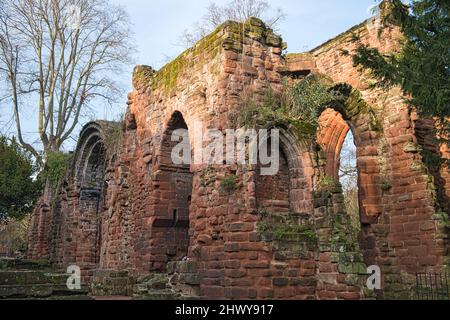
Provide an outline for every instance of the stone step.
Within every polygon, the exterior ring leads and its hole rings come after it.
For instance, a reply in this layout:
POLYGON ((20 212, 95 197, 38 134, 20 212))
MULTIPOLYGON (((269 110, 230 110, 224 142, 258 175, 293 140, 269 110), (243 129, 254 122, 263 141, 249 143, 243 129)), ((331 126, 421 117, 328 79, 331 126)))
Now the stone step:
POLYGON ((128 271, 101 270, 95 270, 93 274, 93 280, 91 286, 91 294, 94 296, 126 296, 132 294, 132 287, 134 283, 128 275, 128 271))
POLYGON ((180 300, 181 296, 169 290, 149 290, 148 292, 142 295, 137 295, 133 297, 133 300, 161 300, 159 301, 166 300, 180 300))
POLYGON ((51 296, 53 292, 53 286, 45 284, 36 284, 28 285, 25 284, 21 285, 0 285, 0 299, 23 299, 27 298, 31 299, 40 298, 46 298, 51 296))
POLYGON ((37 284, 35 285, 42 284, 46 284, 49 282, 49 278, 44 271, 0 271, 0 285, 16 285, 37 284))
POLYGON ((15 271, 9 270, 7 271, 0 271, 0 285, 12 285, 19 284, 17 285, 26 284, 46 284, 65 285, 67 281, 69 275, 64 273, 43 271, 23 270, 15 271))
POLYGON ((82 284, 81 289, 77 290, 72 290, 68 289, 66 285, 54 285, 53 288, 53 295, 60 296, 73 296, 84 295, 88 295, 90 290, 89 286, 83 285, 82 284))
POLYGON ((28 260, 24 259, 6 258, 0 258, 0 270, 49 270, 51 267, 48 261, 43 260, 41 261, 28 260))
POLYGON ((35 300, 42 301, 90 301, 95 300, 95 299, 89 296, 84 295, 80 295, 78 296, 53 296, 42 298, 17 298, 7 299, 10 300, 31 301, 37 301, 35 300))
POLYGON ((37 264, 30 262, 16 264, 16 261, 10 260, 7 261, 3 260, 3 265, 8 267, 0 270, 0 299, 43 299, 63 297, 78 299, 77 297, 83 296, 87 297, 90 287, 84 286, 79 290, 68 290, 67 285, 68 274, 56 271, 30 270, 20 269, 27 266, 47 268, 47 265, 37 264), (22 266, 16 270, 11 270, 11 268, 18 265, 22 266))
POLYGON ((40 298, 61 297, 67 297, 68 300, 71 297, 87 296, 89 292, 88 288, 83 286, 81 290, 70 290, 64 286, 58 286, 51 284, 26 284, 22 285, 0 285, 0 299, 23 299, 27 298, 32 299, 40 298))
POLYGON ((87 295, 73 295, 71 296, 52 296, 46 299, 47 300, 64 300, 77 301, 94 300, 94 298, 87 295))

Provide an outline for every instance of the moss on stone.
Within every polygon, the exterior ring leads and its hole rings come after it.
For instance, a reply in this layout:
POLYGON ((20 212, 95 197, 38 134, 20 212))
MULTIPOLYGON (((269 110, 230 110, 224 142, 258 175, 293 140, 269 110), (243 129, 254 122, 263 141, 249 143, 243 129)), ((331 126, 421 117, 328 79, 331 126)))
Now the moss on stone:
POLYGON ((143 85, 145 86, 155 74, 155 70, 152 67, 144 65, 139 65, 134 68, 133 73, 133 82, 135 86, 143 85))
POLYGON ((338 192, 342 191, 342 188, 337 180, 330 176, 326 175, 319 180, 318 185, 319 190, 328 190, 337 188, 339 189, 338 192))
POLYGON ((345 107, 347 112, 347 116, 351 119, 355 118, 359 115, 364 114, 369 116, 371 130, 378 132, 383 132, 383 126, 381 122, 374 109, 368 105, 364 99, 359 91, 352 88, 344 102, 345 107))
POLYGON ((421 172, 426 172, 427 169, 426 168, 425 164, 423 162, 415 160, 411 163, 410 168, 412 171, 421 172))
POLYGON ((297 215, 289 213, 283 214, 275 214, 260 210, 262 219, 257 225, 257 231, 265 241, 270 242, 274 241, 276 242, 317 244, 317 235, 312 225, 308 223, 304 224, 299 223, 297 215))
POLYGON ((192 47, 186 50, 174 60, 166 65, 157 72, 155 72, 150 68, 136 68, 133 77, 134 81, 141 83, 153 90, 160 88, 167 92, 172 91, 178 84, 178 80, 182 74, 191 68, 198 68, 214 59, 223 49, 241 52, 245 36, 251 38, 271 46, 281 46, 282 41, 281 37, 277 36, 270 28, 267 28, 261 20, 255 18, 251 18, 244 23, 239 23, 232 21, 228 21, 219 26, 211 33, 203 38, 192 47))
POLYGON ((200 174, 200 178, 201 184, 203 187, 206 187, 211 185, 215 183, 217 179, 217 171, 212 167, 207 167, 207 168, 203 170, 200 174))
POLYGON ((157 72, 149 67, 140 66, 134 69, 133 81, 140 83, 154 90, 160 88, 166 91, 170 91, 175 88, 178 83, 178 79, 180 75, 195 64, 199 67, 204 63, 208 62, 215 58, 220 51, 222 42, 221 38, 221 33, 226 26, 226 24, 220 26, 213 32, 201 40, 194 46, 186 50, 180 55, 157 72))
POLYGON ((227 175, 221 182, 221 187, 225 192, 230 193, 234 192, 237 189, 238 185, 237 183, 238 179, 236 175, 227 175))

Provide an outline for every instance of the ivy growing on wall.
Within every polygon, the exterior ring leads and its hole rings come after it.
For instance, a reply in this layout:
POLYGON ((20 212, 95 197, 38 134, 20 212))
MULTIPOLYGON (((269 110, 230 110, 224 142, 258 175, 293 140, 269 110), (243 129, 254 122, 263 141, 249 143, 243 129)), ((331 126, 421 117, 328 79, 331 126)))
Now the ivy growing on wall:
POLYGON ((280 93, 270 89, 265 92, 260 102, 250 99, 245 100, 245 108, 240 116, 239 125, 249 127, 277 128, 291 131, 303 139, 315 136, 319 125, 319 117, 321 112, 324 107, 334 102, 344 100, 341 93, 330 88, 329 83, 324 79, 317 76, 310 76, 288 83, 286 80, 280 93))
POLYGON ((53 190, 57 188, 60 181, 63 178, 66 171, 69 159, 71 155, 66 153, 60 152, 50 152, 47 157, 46 170, 45 168, 44 176, 48 179, 53 190))

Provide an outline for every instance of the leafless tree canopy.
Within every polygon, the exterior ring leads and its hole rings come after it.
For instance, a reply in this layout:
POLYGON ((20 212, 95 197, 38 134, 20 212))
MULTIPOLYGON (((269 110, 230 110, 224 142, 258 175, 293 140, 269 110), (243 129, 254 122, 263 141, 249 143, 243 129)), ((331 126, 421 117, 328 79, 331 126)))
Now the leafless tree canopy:
POLYGON ((339 171, 340 179, 345 192, 357 188, 358 180, 358 174, 356 164, 356 148, 354 144, 353 139, 350 135, 352 134, 350 132, 343 145, 340 157, 340 166, 339 171))
MULTIPOLYGON (((39 119, 37 125, 45 156, 49 152, 59 150, 77 126, 84 111, 100 99, 107 102, 113 102, 120 91, 118 85, 114 80, 123 67, 131 62, 129 20, 127 14, 122 8, 114 6, 106 0, 2 0, 0 6, 0 72, 6 83, 6 99, 1 104, 12 106, 19 142, 41 162, 44 157, 28 142, 24 141, 21 118, 23 111, 37 115, 39 119)), ((0 97, 5 96, 1 91, 0 97)))
POLYGON ((221 6, 215 3, 210 3, 202 20, 194 25, 192 30, 185 30, 181 38, 181 45, 188 47, 193 45, 203 37, 210 33, 218 26, 226 21, 231 20, 239 22, 243 22, 252 17, 261 18, 271 29, 276 29, 278 25, 285 17, 285 15, 281 9, 273 10, 268 2, 264 0, 231 0, 227 4, 221 6))

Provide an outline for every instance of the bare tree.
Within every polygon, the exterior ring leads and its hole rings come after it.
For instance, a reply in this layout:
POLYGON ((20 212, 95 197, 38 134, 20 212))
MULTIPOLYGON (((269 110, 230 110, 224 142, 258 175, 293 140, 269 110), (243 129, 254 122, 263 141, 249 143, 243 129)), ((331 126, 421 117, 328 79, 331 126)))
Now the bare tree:
POLYGON ((202 38, 214 30, 218 26, 228 20, 231 20, 239 22, 244 22, 251 17, 261 18, 271 29, 276 29, 278 25, 285 17, 284 12, 280 9, 273 10, 268 2, 264 0, 231 0, 226 4, 222 6, 215 3, 210 3, 206 10, 206 12, 201 21, 194 24, 191 30, 185 30, 181 37, 180 41, 182 45, 188 47, 193 45, 202 38))
POLYGON ((39 163, 44 163, 49 152, 58 151, 76 128, 85 111, 97 102, 113 103, 120 92, 120 87, 115 81, 117 74, 123 71, 123 67, 130 63, 130 33, 128 16, 122 8, 113 5, 107 0, 2 0, 0 7, 0 70, 6 83, 7 101, 11 106, 15 121, 18 140, 25 149, 33 154, 39 163), (43 155, 31 144, 24 139, 21 118, 23 110, 37 116, 37 126, 44 153, 43 155))

